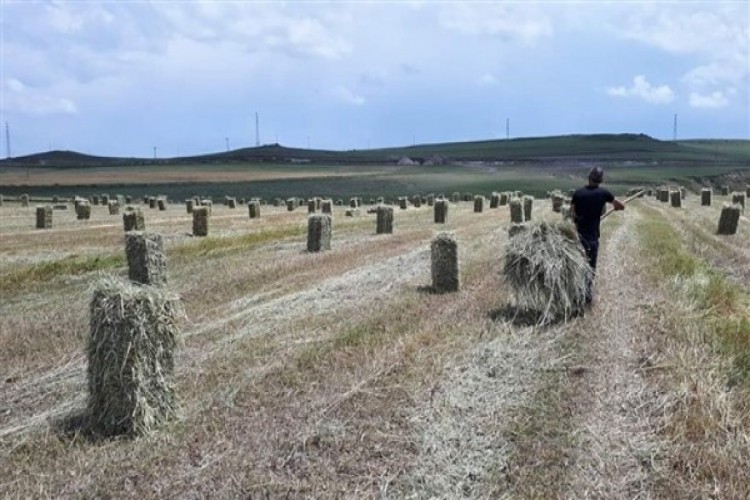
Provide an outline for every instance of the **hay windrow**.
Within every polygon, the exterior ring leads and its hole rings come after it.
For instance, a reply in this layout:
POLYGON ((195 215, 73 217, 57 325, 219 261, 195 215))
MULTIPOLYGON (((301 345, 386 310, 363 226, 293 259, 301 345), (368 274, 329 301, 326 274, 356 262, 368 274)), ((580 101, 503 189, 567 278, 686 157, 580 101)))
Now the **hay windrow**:
POLYGON ((88 343, 88 362, 89 414, 92 430, 107 436, 120 435, 134 436, 148 434, 161 424, 174 417, 177 407, 174 376, 174 351, 179 336, 178 320, 182 314, 179 298, 156 287, 134 285, 106 276, 96 287, 90 306, 90 335, 88 343))
POLYGON ((547 324, 560 319, 566 319, 580 313, 585 302, 586 282, 592 278, 593 274, 573 224, 567 221, 530 223, 526 229, 515 234, 507 243, 503 272, 506 282, 512 289, 518 309, 535 311, 540 314, 540 324, 547 324))

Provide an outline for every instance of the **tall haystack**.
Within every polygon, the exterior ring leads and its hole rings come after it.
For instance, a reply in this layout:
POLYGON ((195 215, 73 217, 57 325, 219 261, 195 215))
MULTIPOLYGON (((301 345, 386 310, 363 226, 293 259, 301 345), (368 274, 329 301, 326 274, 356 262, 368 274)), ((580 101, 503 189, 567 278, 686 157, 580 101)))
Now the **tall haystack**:
POLYGON ((408 207, 408 202, 406 197, 402 196, 400 196, 399 198, 398 196, 399 208, 402 210, 406 210, 408 207))
POLYGON ((128 278, 135 283, 159 286, 167 284, 167 258, 163 246, 163 240, 161 235, 156 233, 148 233, 140 231, 133 231, 125 233, 125 248, 128 266, 128 278))
POLYGON ((483 195, 476 195, 474 199, 474 213, 483 213, 484 209, 485 201, 485 199, 483 195))
POLYGON ((361 203, 361 202, 360 198, 356 197, 351 197, 350 200, 349 204, 350 208, 359 208, 361 203))
POLYGON ((140 208, 127 207, 129 208, 123 213, 123 226, 125 232, 134 231, 145 231, 145 221, 143 213, 140 208))
POLYGON ((732 235, 736 234, 740 217, 741 209, 740 205, 733 205, 725 204, 721 211, 717 234, 722 235, 732 235))
POLYGON ((333 208, 333 201, 330 199, 323 199, 320 204, 320 208, 321 212, 325 214, 332 215, 333 211, 332 206, 333 208))
POLYGON ((490 209, 494 209, 499 207, 499 204, 500 194, 496 192, 492 192, 490 198, 490 202, 489 207, 490 209))
POLYGON ((744 214, 746 200, 746 196, 744 192, 734 192, 736 193, 732 193, 732 204, 740 205, 741 209, 741 210, 744 214))
POLYGON ((235 197, 229 197, 226 201, 226 206, 230 209, 236 209, 237 207, 237 201, 235 197))
POLYGON ((447 219, 448 211, 448 204, 447 200, 440 199, 442 200, 436 200, 433 208, 434 214, 434 223, 445 223, 447 219))
POLYGON ((393 207, 382 205, 376 207, 376 234, 391 234, 393 231, 393 226, 394 212, 393 207))
POLYGON ((524 221, 530 221, 532 218, 532 211, 534 199, 533 196, 525 195, 527 196, 523 196, 523 213, 524 221))
POLYGON ((543 221, 529 224, 527 228, 510 238, 506 246, 506 250, 503 273, 514 294, 517 306, 522 310, 537 311, 540 315, 540 323, 548 323, 561 318, 568 318, 580 312, 585 304, 586 292, 586 283, 592 279, 593 274, 575 228, 571 222, 561 221, 552 223, 543 221))
POLYGON ((682 195, 681 191, 677 190, 672 190, 669 195, 670 199, 671 207, 678 208, 682 207, 682 195))
POLYGON ((91 213, 91 205, 87 202, 81 202, 76 204, 75 208, 76 214, 78 220, 86 220, 90 219, 91 213))
POLYGON ((315 214, 308 217, 308 227, 307 250, 310 252, 318 252, 332 249, 331 248, 332 219, 329 215, 323 214, 315 214))
POLYGON ((557 192, 553 192, 551 196, 552 208, 553 212, 560 213, 562 209, 563 205, 565 201, 565 197, 561 193, 557 192))
POLYGON ((251 219, 260 218, 260 202, 257 200, 252 200, 248 203, 248 207, 249 217, 251 219))
POLYGON ((432 286, 433 291, 440 293, 454 292, 459 290, 460 282, 458 256, 458 244, 454 233, 446 232, 437 234, 431 243, 431 264, 432 286))
POLYGON ((118 202, 114 200, 110 200, 107 205, 108 206, 108 210, 110 215, 119 215, 120 211, 120 206, 118 202))
POLYGON ((174 355, 179 333, 178 320, 182 313, 179 299, 159 287, 135 285, 106 277, 94 292, 90 307, 90 334, 87 351, 88 365, 89 412, 93 429, 104 436, 135 436, 147 434, 175 416, 177 405, 175 394, 174 355))
POLYGON ((150 209, 156 209, 158 204, 157 205, 157 201, 156 197, 150 196, 148 199, 148 204, 150 209))
POLYGON ((29 195, 27 194, 22 194, 20 197, 20 201, 21 207, 28 207, 29 205, 29 195))
POLYGON ((457 203, 460 202, 461 197, 460 192, 453 192, 451 196, 451 200, 453 203, 457 203))
POLYGON ((45 206, 36 206, 36 229, 48 229, 52 227, 53 209, 49 204, 45 206))
POLYGON ((195 207, 193 210, 193 236, 207 236, 209 231, 209 222, 210 216, 209 207, 202 206, 200 207, 195 207))
POLYGON ((308 207, 308 213, 311 214, 315 213, 316 211, 316 203, 314 199, 310 199, 307 203, 308 207))
POLYGON ((434 206, 435 198, 434 194, 428 194, 426 198, 426 204, 430 207, 434 206))
POLYGON ((462 193, 462 200, 465 202, 471 202, 474 198, 474 197, 473 193, 466 192, 468 193, 462 193))
POLYGON ((201 206, 206 208, 209 216, 212 214, 213 203, 212 200, 208 199, 202 199, 200 203, 201 206))
POLYGON ((188 214, 191 214, 193 212, 194 204, 194 200, 192 199, 186 199, 185 202, 186 210, 188 214))
POLYGON ((286 200, 286 207, 288 212, 294 211, 297 205, 296 201, 294 198, 290 198, 286 200))
POLYGON ((510 196, 508 192, 501 192, 499 198, 499 206, 507 206, 510 200, 510 196))
POLYGON ((729 194, 729 186, 721 186, 721 195, 724 196, 728 196, 729 194))
POLYGON ((711 205, 712 197, 712 192, 711 188, 703 188, 701 191, 701 206, 709 206, 711 205))
POLYGON ((524 219, 524 207, 523 202, 520 198, 514 197, 509 201, 510 218, 512 223, 516 223, 518 224, 523 223, 524 219))

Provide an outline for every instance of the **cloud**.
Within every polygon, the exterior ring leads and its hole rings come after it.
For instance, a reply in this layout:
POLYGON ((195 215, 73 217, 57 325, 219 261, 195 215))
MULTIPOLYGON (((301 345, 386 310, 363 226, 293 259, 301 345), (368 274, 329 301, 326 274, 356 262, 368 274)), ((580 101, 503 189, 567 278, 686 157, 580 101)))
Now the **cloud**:
POLYGON ((722 108, 728 105, 728 100, 724 94, 720 91, 716 91, 708 95, 704 95, 694 92, 690 94, 689 102, 690 106, 695 108, 710 109, 722 108))
POLYGON ((537 7, 521 4, 476 4, 456 3, 444 7, 439 15, 439 24, 447 29, 470 35, 484 35, 495 36, 510 41, 519 40, 525 43, 532 43, 541 38, 551 36, 553 32, 553 28, 549 19, 537 7))
POLYGON ((654 86, 641 74, 633 78, 633 85, 627 88, 622 86, 607 88, 607 94, 614 97, 631 97, 640 99, 653 104, 666 104, 672 102, 675 96, 673 91, 668 85, 654 86))
POLYGON ((340 100, 350 105, 359 106, 363 105, 366 101, 364 97, 355 94, 350 90, 345 87, 341 86, 334 89, 333 92, 334 96, 340 100))
POLYGON ((70 99, 53 95, 43 90, 29 87, 19 80, 14 78, 8 78, 5 82, 3 94, 3 111, 16 111, 27 114, 34 115, 69 114, 76 114, 78 110, 76 104, 70 99))
POLYGON ((479 78, 478 83, 481 86, 493 86, 497 84, 498 80, 494 75, 490 74, 484 74, 483 76, 479 78))

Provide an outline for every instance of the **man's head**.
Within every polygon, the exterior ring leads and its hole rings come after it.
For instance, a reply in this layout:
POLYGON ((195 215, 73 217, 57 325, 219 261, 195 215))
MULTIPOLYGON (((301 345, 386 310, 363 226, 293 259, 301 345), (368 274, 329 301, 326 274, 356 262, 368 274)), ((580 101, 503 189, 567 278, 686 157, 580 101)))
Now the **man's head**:
POLYGON ((588 175, 589 184, 593 185, 597 185, 603 182, 604 174, 603 170, 600 166, 596 166, 591 169, 588 175))

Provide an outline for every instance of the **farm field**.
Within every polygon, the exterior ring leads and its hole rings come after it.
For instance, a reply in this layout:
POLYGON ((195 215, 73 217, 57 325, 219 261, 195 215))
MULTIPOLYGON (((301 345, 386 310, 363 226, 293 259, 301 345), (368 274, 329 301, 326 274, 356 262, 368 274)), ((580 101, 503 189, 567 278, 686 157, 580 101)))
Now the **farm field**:
MULTIPOLYGON (((169 289, 180 295, 185 309, 176 364, 180 417, 147 438, 96 441, 66 431, 63 422, 86 405, 86 342, 89 332, 89 301, 102 272, 126 277, 122 215, 109 215, 106 207, 93 206, 91 220, 77 221, 72 207, 54 212, 52 229, 35 230, 34 208, 6 202, 0 208, 0 491, 1 497, 299 498, 584 498, 750 498, 750 290, 750 228, 743 214, 736 236, 715 235, 721 206, 729 197, 714 195, 712 207, 700 207, 700 196, 690 192, 679 210, 650 198, 637 199, 605 221, 594 305, 584 316, 541 329, 507 316, 512 296, 501 275, 509 217, 507 206, 474 214, 472 202, 450 203, 447 224, 434 224, 432 207, 396 209, 393 235, 375 235, 375 215, 345 216, 343 207, 334 207, 332 250, 316 254, 306 252, 307 210, 263 205, 260 219, 248 219, 247 207, 214 206, 209 237, 192 237, 191 218, 182 204, 169 204, 166 211, 144 209, 147 231, 162 233, 169 262, 169 289), (447 294, 430 294, 430 240, 441 230, 455 231, 459 244, 461 291, 447 294)), ((548 199, 535 199, 533 219, 558 220, 548 199)), ((574 172, 535 186, 539 191, 570 186, 574 172)), ((486 187, 498 179, 478 174, 461 186, 486 187)), ((621 191, 635 183, 613 173, 614 186, 621 191)), ((450 193, 451 173, 431 187, 450 193)), ((399 172, 401 193, 419 190, 399 172)))

